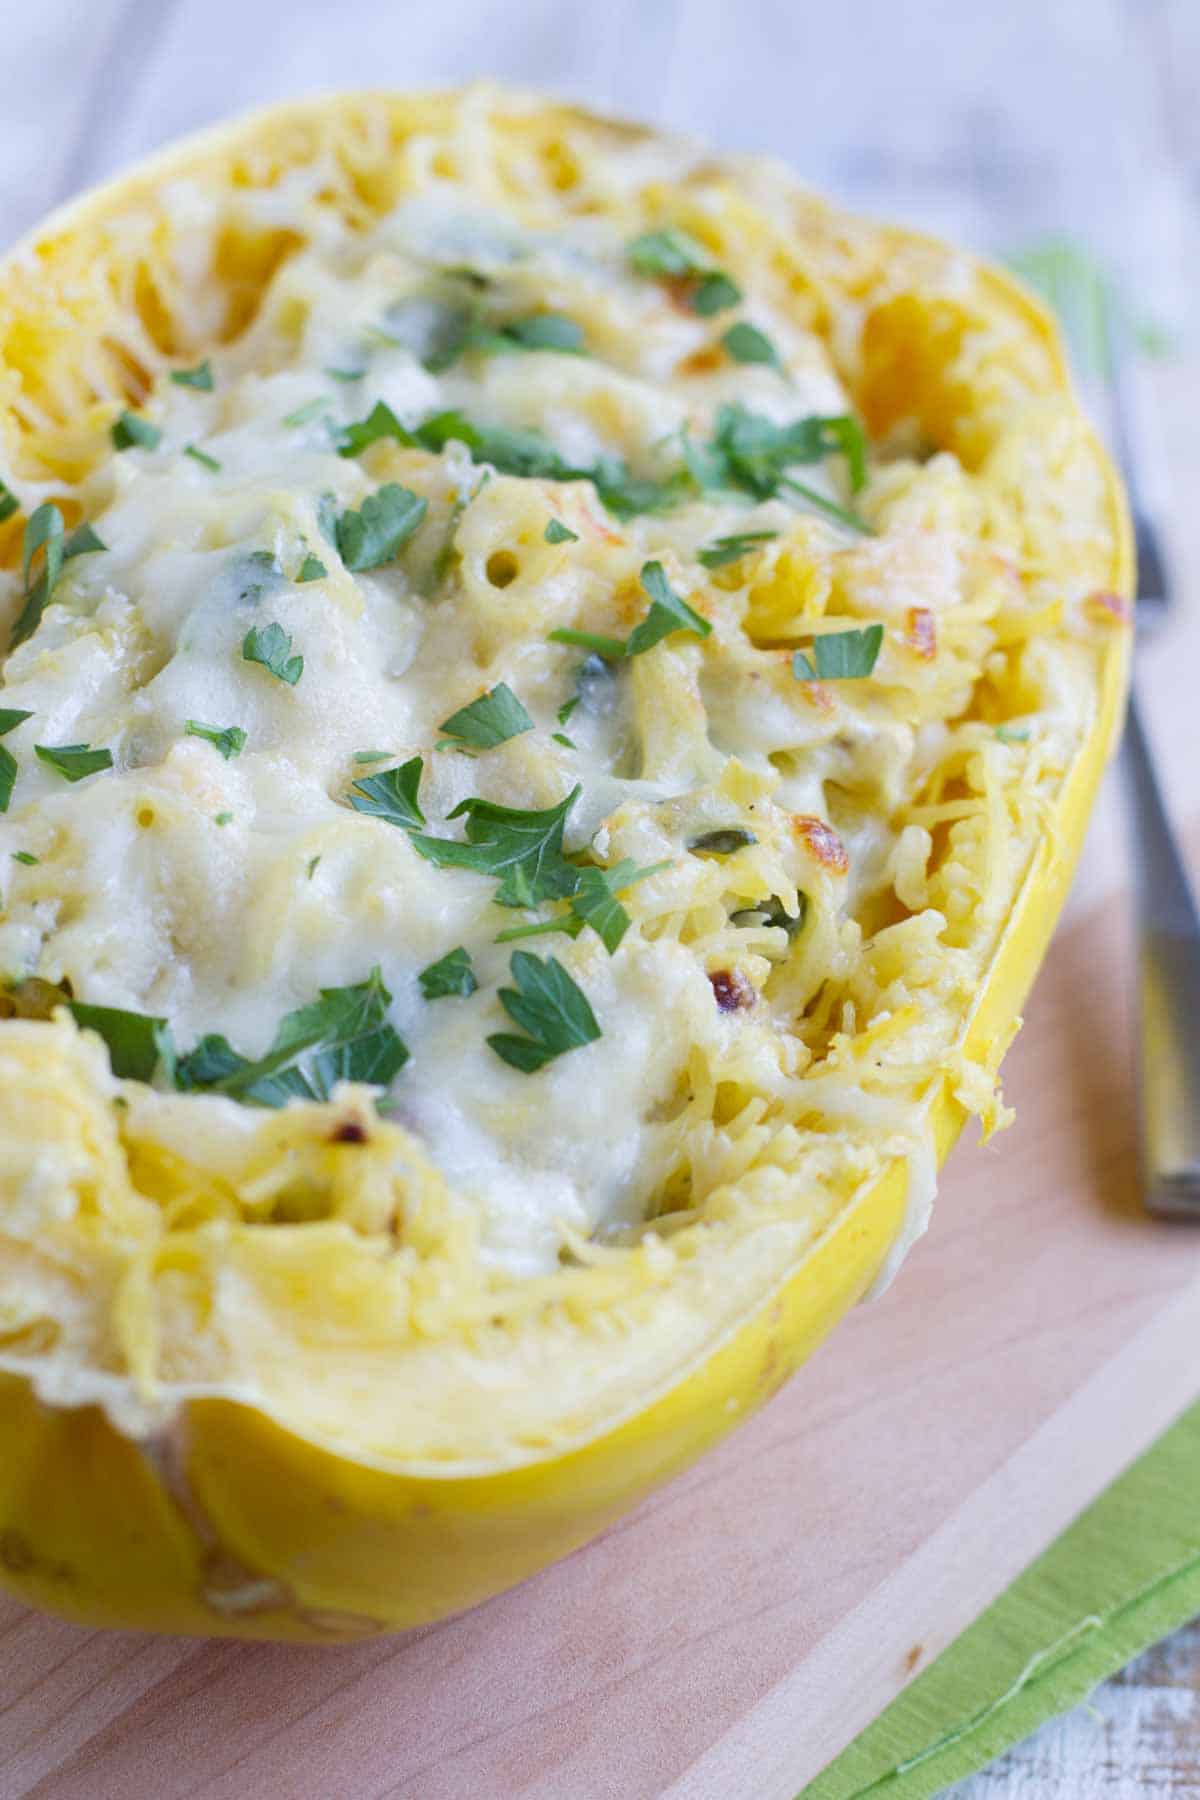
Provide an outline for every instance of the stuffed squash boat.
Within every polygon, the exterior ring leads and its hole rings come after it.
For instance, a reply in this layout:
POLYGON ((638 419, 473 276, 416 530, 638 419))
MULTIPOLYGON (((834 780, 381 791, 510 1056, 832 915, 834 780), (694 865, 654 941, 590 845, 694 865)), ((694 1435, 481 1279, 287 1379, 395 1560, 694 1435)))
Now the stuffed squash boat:
POLYGON ((1052 324, 1007 278, 935 243, 831 211, 777 169, 490 88, 435 97, 362 96, 293 104, 197 139, 59 214, 0 267, 0 582, 7 649, 0 726, 0 1575, 28 1599, 84 1621, 185 1632, 330 1639, 415 1625, 478 1601, 581 1543, 760 1403, 922 1229, 942 1157, 969 1112, 996 1123, 995 1071, 1061 902, 1122 703, 1129 639, 1130 550, 1118 484, 1072 396, 1052 324))

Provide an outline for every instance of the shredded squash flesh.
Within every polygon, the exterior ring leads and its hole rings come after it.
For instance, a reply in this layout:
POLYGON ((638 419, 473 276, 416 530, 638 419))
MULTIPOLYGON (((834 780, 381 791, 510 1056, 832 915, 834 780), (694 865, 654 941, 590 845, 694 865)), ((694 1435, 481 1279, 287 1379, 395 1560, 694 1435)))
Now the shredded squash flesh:
MULTIPOLYGON (((1095 722, 1100 671, 1125 620, 1105 596, 1117 529, 1107 468, 1065 385, 1055 352, 990 275, 963 257, 829 212, 769 164, 718 164, 696 148, 486 89, 471 95, 300 112, 272 138, 182 155, 124 199, 20 254, 0 287, 0 476, 19 505, 0 527, 11 794, 0 824, 0 1365, 27 1370, 49 1399, 95 1398, 141 1432, 191 1394, 228 1391, 371 1454, 452 1464, 566 1442, 702 1352, 894 1158, 911 1169, 910 1240, 932 1195, 927 1101, 947 1070, 1059 789, 1095 722), (284 1020, 374 981, 385 996, 371 1042, 400 1066, 376 1085, 351 1055, 261 1105, 197 1046, 269 1060, 284 1020), (532 887, 452 851, 479 838, 477 803, 543 816, 574 795, 532 887), (564 972, 576 1038, 529 1068, 493 1040, 535 1041, 507 1002, 523 956, 564 972), (166 1023, 138 1080, 89 1007, 166 1023), (38 508, 57 509, 66 552, 40 597, 52 554, 27 529, 38 508), (423 973, 462 950, 472 977, 430 998, 423 973), (89 773, 63 751, 109 751, 89 773)), ((992 1082, 959 1060, 964 1105, 994 1115, 992 1082)))

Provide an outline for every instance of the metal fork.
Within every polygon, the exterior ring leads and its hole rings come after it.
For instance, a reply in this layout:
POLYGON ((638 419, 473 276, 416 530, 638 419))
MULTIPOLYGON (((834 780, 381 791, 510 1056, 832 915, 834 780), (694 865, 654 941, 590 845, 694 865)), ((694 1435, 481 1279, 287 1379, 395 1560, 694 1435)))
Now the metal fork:
MULTIPOLYGON (((1200 1221, 1200 913, 1167 811, 1152 753, 1143 725, 1135 676, 1119 759, 1128 798, 1134 844, 1134 898, 1138 953, 1140 1066, 1139 1071, 1139 1115, 1144 1202, 1148 1210, 1159 1217, 1200 1221)), ((1141 639, 1154 632, 1170 613, 1170 572, 1153 510, 1140 475, 1139 417, 1131 385, 1131 364, 1122 324, 1107 301, 1102 308, 1106 379, 1101 399, 1111 442, 1129 493, 1137 558, 1137 634, 1141 639)))

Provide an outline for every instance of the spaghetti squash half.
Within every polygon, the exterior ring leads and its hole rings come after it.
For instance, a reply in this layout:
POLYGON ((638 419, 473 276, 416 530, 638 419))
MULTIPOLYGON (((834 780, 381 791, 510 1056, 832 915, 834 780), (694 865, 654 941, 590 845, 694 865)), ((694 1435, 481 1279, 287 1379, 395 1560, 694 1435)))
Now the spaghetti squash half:
POLYGON ((1008 278, 936 243, 832 211, 771 163, 734 159, 525 95, 486 89, 423 98, 375 94, 291 104, 195 139, 58 214, 0 266, 0 609, 7 648, 0 722, 0 1574, 33 1601, 86 1621, 188 1632, 328 1639, 415 1625, 475 1602, 582 1542, 760 1402, 923 1227, 939 1162, 969 1111, 996 1122, 995 1071, 1060 904, 1121 705, 1129 644, 1127 531, 1117 481, 1071 394, 1053 325, 1008 278))

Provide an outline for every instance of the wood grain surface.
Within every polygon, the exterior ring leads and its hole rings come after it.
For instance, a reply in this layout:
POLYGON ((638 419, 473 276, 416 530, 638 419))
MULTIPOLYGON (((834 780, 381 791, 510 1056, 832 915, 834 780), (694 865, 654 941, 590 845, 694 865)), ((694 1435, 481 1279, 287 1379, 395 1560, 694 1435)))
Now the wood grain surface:
MULTIPOLYGON (((470 1617, 407 1640, 326 1652, 86 1634, 0 1601, 0 1800, 163 1796, 544 1796, 757 1795, 791 1788, 953 1635, 1183 1398, 1158 1390, 1152 1333, 1196 1275, 1197 1240, 1147 1225, 1137 1210, 1125 1003, 1124 845, 1118 796, 1110 789, 1089 842, 1075 898, 1007 1072, 1020 1124, 981 1155, 964 1148, 950 1165, 935 1226, 890 1296, 859 1313, 759 1420, 595 1547, 470 1617), (1071 1471, 1081 1492, 1055 1490, 1041 1431, 1086 1431, 1089 1405, 1107 1413, 1112 1455, 1071 1471), (1015 1493, 1026 1508, 1024 1533, 993 1543, 1015 1493), (967 1578, 950 1592, 942 1579, 958 1558, 967 1578)), ((867 0, 842 11, 766 0, 615 0, 592 10, 545 0, 462 0, 440 8, 362 0, 46 0, 5 10, 6 102, 0 118, 0 237, 11 238, 60 197, 184 130, 274 96, 338 85, 424 85, 490 73, 567 92, 735 145, 772 150, 844 199, 999 249, 1066 228, 1098 244, 1187 351, 1200 189, 1200 7, 1192 0, 1015 0, 1003 7, 867 0)), ((1146 1656, 1077 1711, 957 1790, 959 1800, 1122 1800, 1200 1795, 1200 1628, 1146 1656)), ((1178 812, 1195 825, 1200 564, 1200 362, 1185 354, 1153 379, 1176 494, 1177 556, 1190 610, 1144 664, 1154 732, 1178 812)))

